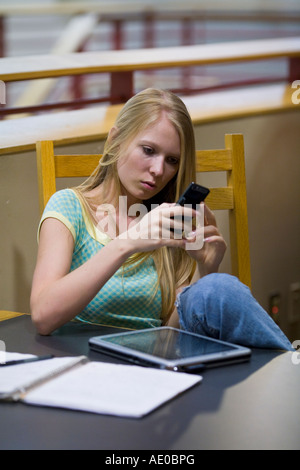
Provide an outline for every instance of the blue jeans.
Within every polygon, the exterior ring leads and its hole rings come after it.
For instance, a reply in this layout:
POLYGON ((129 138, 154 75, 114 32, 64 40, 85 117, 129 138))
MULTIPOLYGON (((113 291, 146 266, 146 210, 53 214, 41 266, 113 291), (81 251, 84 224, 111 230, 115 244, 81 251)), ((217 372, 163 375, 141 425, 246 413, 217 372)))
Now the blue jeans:
POLYGON ((192 332, 249 347, 264 348, 272 348, 288 350, 294 350, 290 342, 264 309, 257 302, 252 295, 249 288, 240 282, 236 277, 227 274, 215 273, 206 276, 183 290, 177 297, 176 302, 181 328, 192 332))

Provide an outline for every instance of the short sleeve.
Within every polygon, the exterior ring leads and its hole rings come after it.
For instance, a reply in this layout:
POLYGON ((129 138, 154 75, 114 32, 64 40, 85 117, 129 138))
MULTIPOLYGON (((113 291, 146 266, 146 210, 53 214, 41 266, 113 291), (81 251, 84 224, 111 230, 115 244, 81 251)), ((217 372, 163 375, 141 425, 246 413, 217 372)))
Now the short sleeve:
POLYGON ((73 190, 69 189, 65 189, 55 193, 50 199, 47 204, 43 213, 38 229, 38 240, 41 226, 44 220, 48 218, 54 218, 61 221, 70 231, 74 239, 75 243, 79 232, 82 218, 82 213, 80 203, 73 190))

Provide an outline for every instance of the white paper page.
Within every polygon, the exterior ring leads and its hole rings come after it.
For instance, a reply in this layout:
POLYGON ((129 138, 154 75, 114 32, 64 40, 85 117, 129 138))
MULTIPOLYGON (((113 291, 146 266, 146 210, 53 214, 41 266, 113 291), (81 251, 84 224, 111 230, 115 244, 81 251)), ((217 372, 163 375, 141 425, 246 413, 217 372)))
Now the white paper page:
POLYGON ((21 360, 34 357, 36 356, 31 354, 27 354, 12 352, 8 352, 2 351, 0 355, 0 364, 8 362, 14 360, 21 360))
POLYGON ((150 412, 157 407, 201 381, 202 377, 195 375, 188 374, 130 365, 124 365, 96 362, 90 362, 81 367, 71 370, 39 387, 27 394, 23 401, 31 404, 66 408, 104 414, 132 417, 140 417, 150 412))
POLYGON ((77 363, 83 357, 63 357, 59 358, 52 358, 44 360, 22 364, 0 367, 0 398, 5 399, 11 394, 15 395, 12 399, 18 399, 18 390, 26 390, 29 385, 38 380, 42 380, 56 372, 70 365, 77 363))

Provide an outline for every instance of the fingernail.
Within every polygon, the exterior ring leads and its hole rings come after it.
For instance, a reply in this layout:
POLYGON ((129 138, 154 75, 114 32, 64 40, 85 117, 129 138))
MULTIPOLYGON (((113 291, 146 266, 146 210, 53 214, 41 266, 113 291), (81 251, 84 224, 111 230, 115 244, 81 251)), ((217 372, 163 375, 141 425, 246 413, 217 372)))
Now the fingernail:
POLYGON ((196 234, 196 231, 192 231, 188 233, 186 238, 194 238, 196 234))

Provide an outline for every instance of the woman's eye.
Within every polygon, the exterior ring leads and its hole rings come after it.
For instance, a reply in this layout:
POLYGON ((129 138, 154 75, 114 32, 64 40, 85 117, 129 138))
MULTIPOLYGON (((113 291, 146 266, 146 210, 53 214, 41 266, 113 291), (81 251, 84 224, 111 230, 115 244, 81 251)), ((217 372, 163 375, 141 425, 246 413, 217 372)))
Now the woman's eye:
POLYGON ((143 150, 146 155, 151 155, 155 152, 154 151, 151 147, 143 146, 143 150))
POLYGON ((172 165, 177 165, 179 163, 179 159, 175 157, 168 157, 168 161, 167 159, 168 163, 170 163, 172 165))

